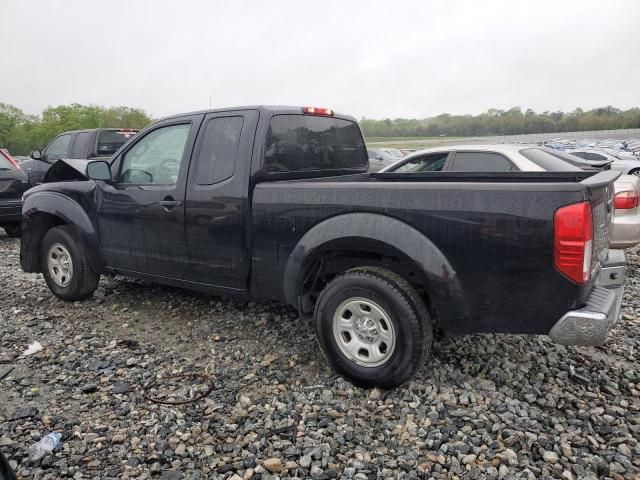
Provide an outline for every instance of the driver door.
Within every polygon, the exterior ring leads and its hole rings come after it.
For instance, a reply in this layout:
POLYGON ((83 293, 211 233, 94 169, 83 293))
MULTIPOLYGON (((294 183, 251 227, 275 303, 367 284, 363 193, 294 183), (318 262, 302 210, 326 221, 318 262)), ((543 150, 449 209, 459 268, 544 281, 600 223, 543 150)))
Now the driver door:
POLYGON ((108 184, 101 182, 97 191, 97 204, 98 222, 101 246, 107 265, 117 270, 141 273, 165 278, 190 279, 191 275, 187 252, 184 220, 186 179, 194 140, 204 115, 193 115, 158 123, 144 133, 114 160, 111 167, 114 182, 108 184))

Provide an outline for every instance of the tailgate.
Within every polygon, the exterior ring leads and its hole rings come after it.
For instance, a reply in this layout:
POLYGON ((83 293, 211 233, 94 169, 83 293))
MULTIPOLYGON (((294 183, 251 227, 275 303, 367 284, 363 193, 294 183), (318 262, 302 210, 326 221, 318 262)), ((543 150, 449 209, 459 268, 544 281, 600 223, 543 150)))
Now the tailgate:
POLYGON ((620 176, 620 172, 614 171, 606 171, 597 174, 582 181, 581 184, 587 187, 587 192, 592 209, 593 223, 593 243, 592 272, 605 262, 607 258, 609 247, 608 247, 613 225, 613 214, 614 210, 613 205, 615 191, 614 186, 614 181, 620 176))

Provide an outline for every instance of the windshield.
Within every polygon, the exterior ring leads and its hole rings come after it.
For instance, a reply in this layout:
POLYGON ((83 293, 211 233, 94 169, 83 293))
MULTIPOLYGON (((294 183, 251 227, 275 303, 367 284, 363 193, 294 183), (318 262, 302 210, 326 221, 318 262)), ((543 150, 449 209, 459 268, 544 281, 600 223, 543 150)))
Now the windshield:
POLYGON ((99 133, 97 147, 97 154, 100 156, 104 156, 111 155, 117 151, 126 141, 137 133, 137 130, 126 130, 106 130, 99 133))

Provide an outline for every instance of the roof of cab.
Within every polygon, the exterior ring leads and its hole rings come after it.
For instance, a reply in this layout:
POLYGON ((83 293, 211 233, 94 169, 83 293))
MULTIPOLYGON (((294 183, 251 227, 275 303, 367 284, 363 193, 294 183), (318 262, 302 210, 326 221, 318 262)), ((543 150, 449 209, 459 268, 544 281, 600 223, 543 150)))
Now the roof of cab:
MULTIPOLYGON (((209 109, 183 113, 169 116, 158 119, 161 121, 188 116, 224 112, 244 110, 258 110, 259 112, 271 115, 286 114, 296 114, 303 115, 303 106, 264 105, 249 105, 245 106, 227 107, 215 109, 209 109)), ((333 115, 326 117, 329 118, 337 118, 357 122, 355 117, 333 111, 333 115)), ((311 114, 306 114, 310 116, 315 116, 311 114)))

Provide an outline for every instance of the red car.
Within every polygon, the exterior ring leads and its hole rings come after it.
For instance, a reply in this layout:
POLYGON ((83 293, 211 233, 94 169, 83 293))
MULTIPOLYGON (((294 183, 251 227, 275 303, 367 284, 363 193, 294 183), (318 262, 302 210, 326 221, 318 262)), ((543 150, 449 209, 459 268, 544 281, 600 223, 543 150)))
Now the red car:
POLYGON ((22 195, 29 187, 26 174, 23 171, 19 163, 4 149, 0 149, 0 227, 5 229, 6 234, 10 237, 18 237, 20 234, 20 230, 22 214, 22 195))

